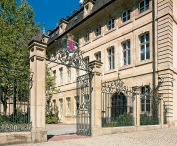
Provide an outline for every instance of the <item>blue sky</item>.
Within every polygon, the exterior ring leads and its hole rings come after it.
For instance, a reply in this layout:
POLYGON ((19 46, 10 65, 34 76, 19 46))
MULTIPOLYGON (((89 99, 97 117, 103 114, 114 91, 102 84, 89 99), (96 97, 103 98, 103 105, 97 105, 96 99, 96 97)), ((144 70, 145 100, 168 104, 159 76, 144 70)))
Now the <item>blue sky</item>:
MULTIPOLYGON (((41 26, 41 30, 42 28, 42 24, 45 23, 45 27, 47 33, 48 30, 53 30, 55 27, 58 21, 62 18, 66 18, 66 16, 71 16, 72 13, 74 9, 78 10, 79 8, 79 0, 27 0, 29 5, 31 5, 33 8, 35 15, 35 22, 39 22, 41 26)), ((16 0, 19 1, 21 0, 16 0)))

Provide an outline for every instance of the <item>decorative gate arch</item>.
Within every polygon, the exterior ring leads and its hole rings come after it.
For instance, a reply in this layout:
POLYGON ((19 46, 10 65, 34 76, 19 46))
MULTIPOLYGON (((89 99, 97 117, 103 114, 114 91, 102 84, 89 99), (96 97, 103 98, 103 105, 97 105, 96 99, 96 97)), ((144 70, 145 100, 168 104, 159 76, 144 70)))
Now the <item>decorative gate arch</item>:
POLYGON ((82 55, 84 52, 79 49, 78 43, 72 40, 72 37, 74 37, 70 34, 69 33, 68 38, 69 39, 63 38, 60 43, 59 41, 56 48, 53 53, 49 52, 47 52, 47 58, 46 60, 50 62, 74 68, 85 71, 85 75, 79 76, 77 78, 76 85, 77 97, 79 105, 78 106, 77 111, 76 122, 77 130, 76 128, 76 133, 80 135, 86 135, 90 136, 91 134, 91 93, 92 83, 91 85, 92 79, 92 68, 89 67, 89 63, 88 65, 84 60, 82 55))

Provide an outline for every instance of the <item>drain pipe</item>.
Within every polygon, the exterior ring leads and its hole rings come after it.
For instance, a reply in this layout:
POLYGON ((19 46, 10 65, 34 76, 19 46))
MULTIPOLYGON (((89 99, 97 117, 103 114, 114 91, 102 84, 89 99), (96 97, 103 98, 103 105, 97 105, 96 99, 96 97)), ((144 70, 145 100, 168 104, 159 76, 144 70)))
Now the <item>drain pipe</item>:
POLYGON ((152 0, 152 20, 153 18, 152 25, 152 43, 153 57, 153 89, 155 92, 156 86, 156 43, 155 45, 156 41, 156 37, 155 26, 155 21, 156 17, 155 12, 156 14, 155 9, 155 0, 152 0))

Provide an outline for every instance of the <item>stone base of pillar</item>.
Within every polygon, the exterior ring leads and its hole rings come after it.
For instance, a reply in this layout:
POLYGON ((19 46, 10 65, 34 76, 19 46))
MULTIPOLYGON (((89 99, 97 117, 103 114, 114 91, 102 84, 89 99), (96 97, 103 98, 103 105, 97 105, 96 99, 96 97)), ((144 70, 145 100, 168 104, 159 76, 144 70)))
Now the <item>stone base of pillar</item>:
POLYGON ((95 127, 96 128, 92 128, 92 135, 91 136, 93 137, 98 136, 102 136, 103 134, 103 128, 99 128, 95 127))
POLYGON ((32 138, 32 142, 34 143, 47 142, 47 131, 33 131, 31 132, 32 138))

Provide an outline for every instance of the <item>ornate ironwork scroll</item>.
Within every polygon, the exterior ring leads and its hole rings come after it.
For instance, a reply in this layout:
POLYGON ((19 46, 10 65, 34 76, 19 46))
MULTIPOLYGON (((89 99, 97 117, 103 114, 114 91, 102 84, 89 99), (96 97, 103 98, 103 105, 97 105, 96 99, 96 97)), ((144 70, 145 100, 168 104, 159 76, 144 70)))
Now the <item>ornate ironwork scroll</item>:
POLYGON ((82 70, 89 72, 93 71, 92 70, 89 66, 84 60, 83 58, 83 54, 84 52, 79 49, 79 46, 77 42, 74 42, 74 47, 73 52, 72 54, 70 50, 68 50, 67 42, 68 44, 68 39, 64 38, 60 41, 62 42, 58 42, 56 49, 53 50, 53 53, 48 51, 47 54, 47 59, 49 62, 53 62, 58 64, 62 64, 63 65, 68 66, 82 70))
POLYGON ((101 87, 102 97, 101 96, 102 102, 102 126, 105 127, 110 127, 127 126, 131 126, 134 124, 133 113, 133 103, 135 96, 136 95, 134 90, 129 88, 126 86, 124 86, 124 82, 120 79, 119 73, 118 76, 117 80, 110 81, 101 83, 101 87))

